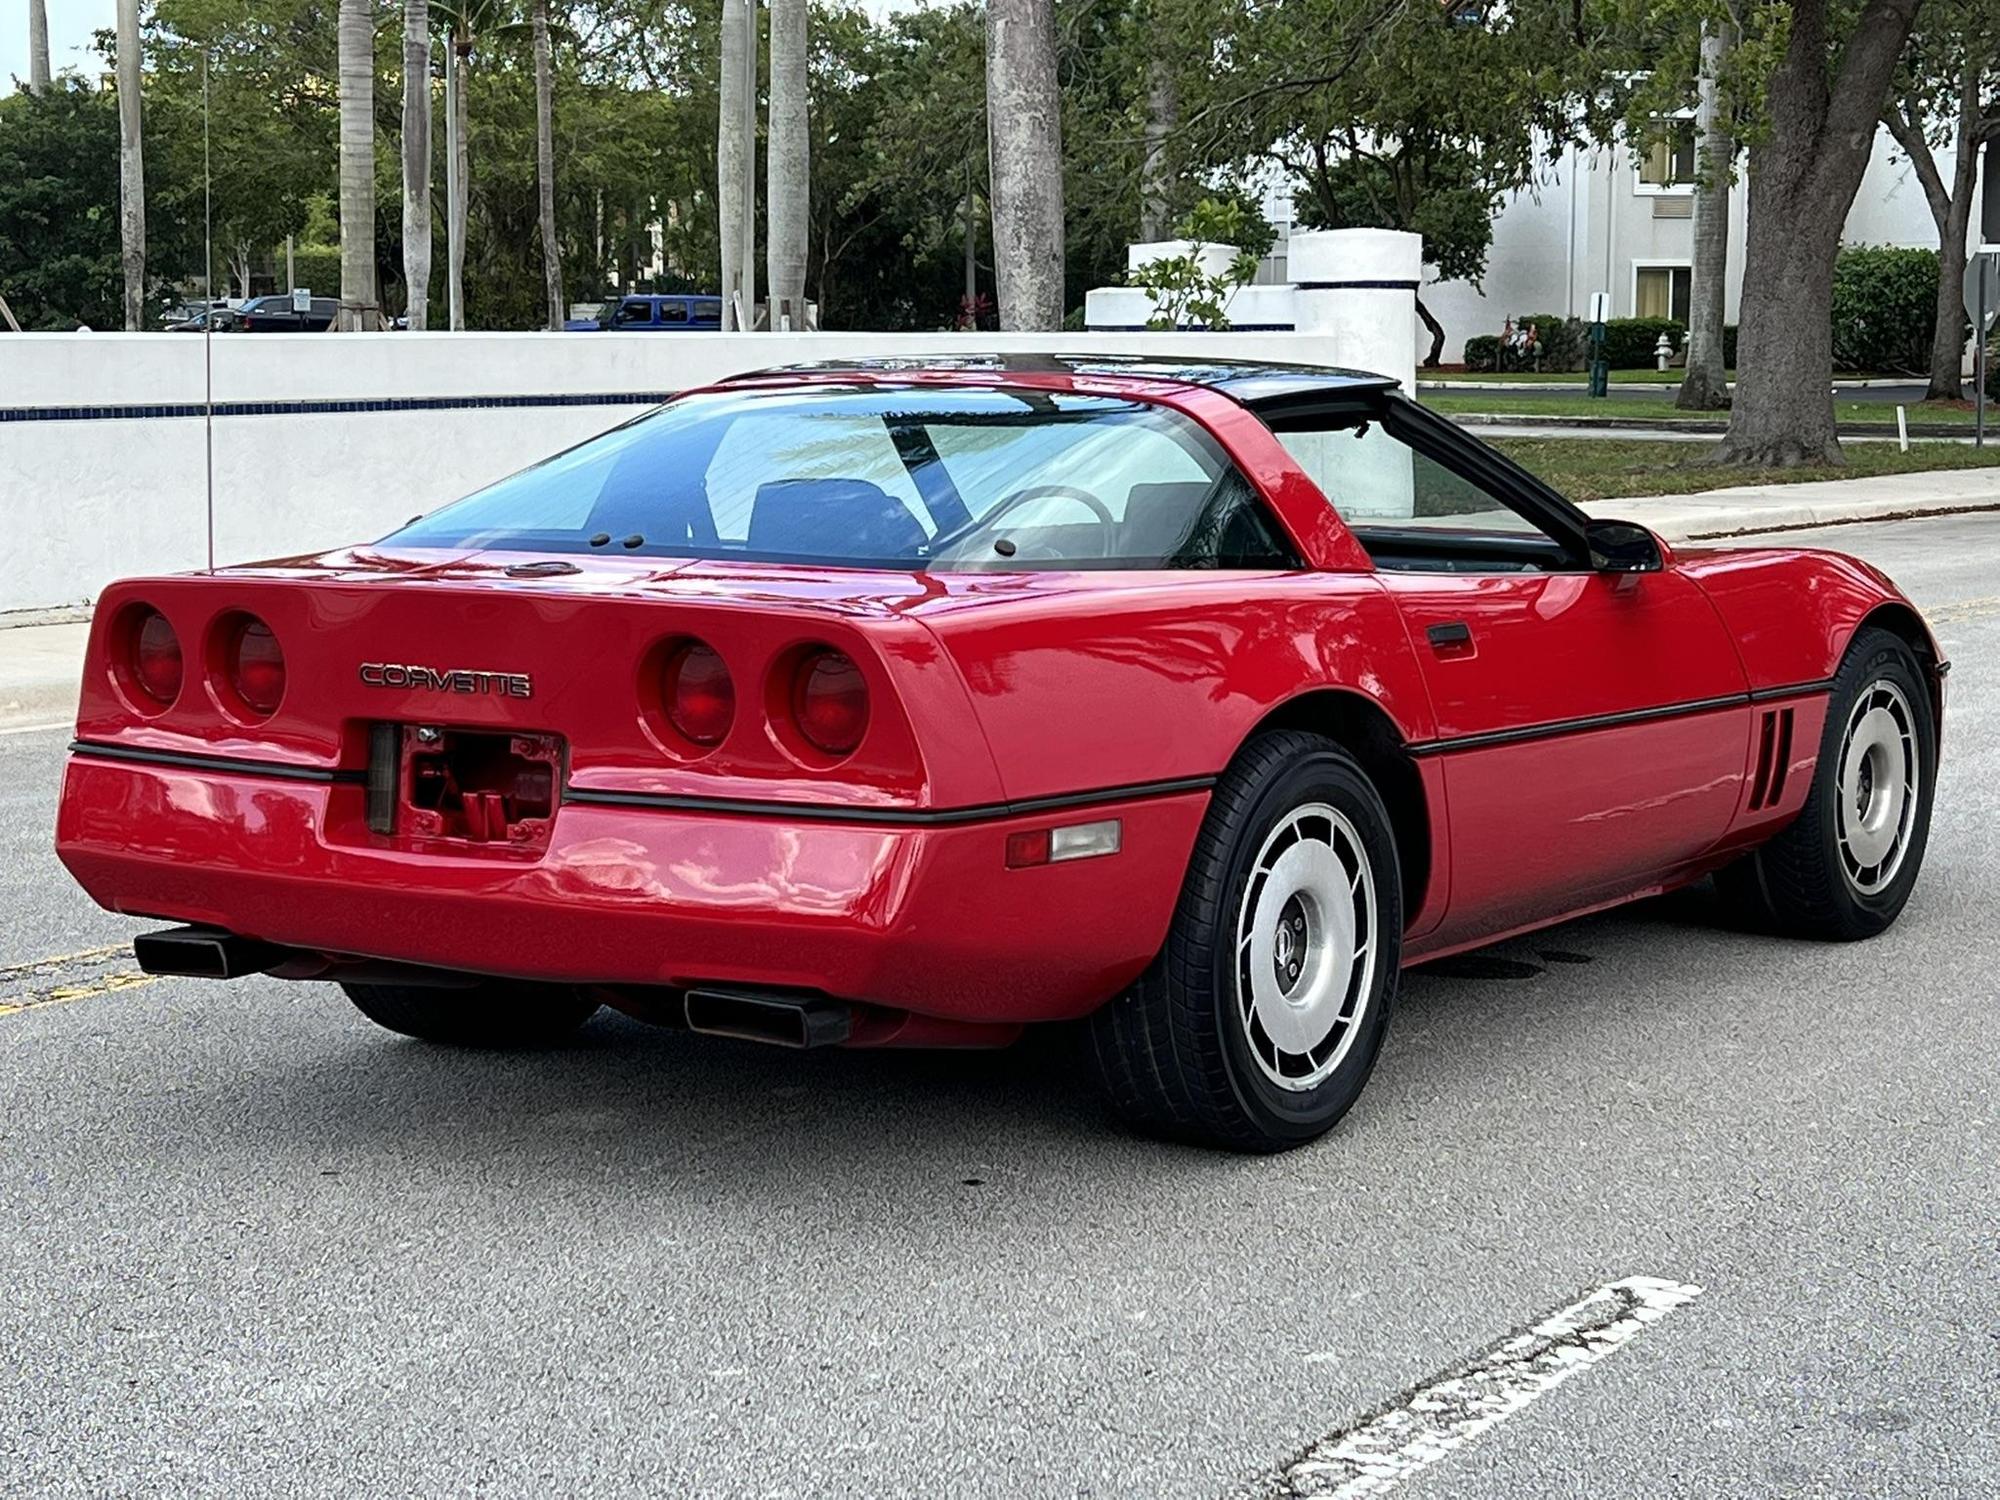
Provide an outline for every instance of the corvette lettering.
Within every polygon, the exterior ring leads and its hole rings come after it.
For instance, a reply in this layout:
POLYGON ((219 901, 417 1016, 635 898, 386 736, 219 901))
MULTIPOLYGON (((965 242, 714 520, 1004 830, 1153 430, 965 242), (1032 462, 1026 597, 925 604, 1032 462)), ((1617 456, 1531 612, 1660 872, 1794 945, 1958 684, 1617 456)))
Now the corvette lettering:
POLYGON ((527 674, 467 669, 440 669, 411 664, 364 662, 359 667, 360 680, 369 687, 412 689, 463 694, 489 694, 521 699, 532 697, 532 678, 527 674))

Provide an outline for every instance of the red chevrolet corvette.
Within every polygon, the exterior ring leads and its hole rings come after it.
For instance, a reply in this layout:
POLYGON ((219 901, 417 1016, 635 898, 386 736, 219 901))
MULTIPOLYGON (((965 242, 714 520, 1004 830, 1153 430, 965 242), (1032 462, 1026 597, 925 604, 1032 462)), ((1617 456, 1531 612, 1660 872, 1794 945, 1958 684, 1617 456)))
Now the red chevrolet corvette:
POLYGON ((562 1036, 606 1003, 644 1019, 797 1046, 992 1046, 1036 1022, 1087 1019, 1091 1054, 1117 1110, 1142 1127, 1252 1150, 1280 1149, 1321 1134, 1356 1100, 1382 1044, 1400 967, 1711 875, 1781 933, 1852 940, 1884 930, 1908 900, 1927 842, 1946 663, 1917 612, 1880 572, 1844 556, 1793 549, 1669 548, 1640 526, 1590 518, 1529 474, 1372 376, 1309 368, 1046 358, 859 363, 748 375, 684 397, 362 547, 108 588, 98 608, 58 821, 61 859, 105 907, 186 924, 136 940, 150 972, 333 980, 382 1026, 438 1042, 512 1045, 562 1036))

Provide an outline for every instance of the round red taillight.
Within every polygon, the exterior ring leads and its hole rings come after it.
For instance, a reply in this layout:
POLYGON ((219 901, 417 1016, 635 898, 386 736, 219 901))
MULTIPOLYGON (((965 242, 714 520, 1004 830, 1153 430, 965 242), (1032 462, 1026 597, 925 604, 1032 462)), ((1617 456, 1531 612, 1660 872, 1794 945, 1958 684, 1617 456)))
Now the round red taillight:
POLYGON ((244 616, 236 625, 228 647, 227 662, 231 684, 244 705, 259 715, 267 716, 275 712, 284 695, 287 672, 282 651, 270 627, 255 616, 244 616))
POLYGON ((797 667, 792 684, 792 712, 799 731, 809 743, 829 755, 845 755, 857 748, 867 727, 869 712, 867 689, 857 665, 843 653, 823 649, 804 658, 797 667))
POLYGON ((701 642, 689 642, 676 649, 668 658, 664 668, 663 699, 668 719, 679 733, 697 745, 712 746, 721 742, 733 722, 735 699, 733 683, 726 666, 717 652, 701 642))
POLYGON ((161 613, 149 608, 137 622, 132 634, 132 676, 145 695, 163 705, 169 705, 177 699, 183 679, 183 663, 180 643, 171 625, 161 613))

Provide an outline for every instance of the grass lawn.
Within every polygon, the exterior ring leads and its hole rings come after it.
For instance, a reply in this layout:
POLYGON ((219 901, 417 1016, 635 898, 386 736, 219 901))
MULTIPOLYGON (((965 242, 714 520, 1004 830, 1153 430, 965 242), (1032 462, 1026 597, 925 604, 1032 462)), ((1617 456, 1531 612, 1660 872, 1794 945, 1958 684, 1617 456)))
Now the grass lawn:
POLYGON ((1959 442, 1914 442, 1906 455, 1892 442, 1855 442, 1844 445, 1847 466, 1836 470, 1810 468, 1771 470, 1741 467, 1709 467, 1702 464, 1708 445, 1690 442, 1511 438, 1494 440, 1493 445, 1578 502, 1624 497, 1686 494, 1732 486, 1795 482, 2000 465, 2000 447, 1977 449, 1959 442))
MULTIPOLYGON (((1420 392, 1419 399, 1422 404, 1445 415, 1472 413, 1506 416, 1633 418, 1651 421, 1727 425, 1727 412, 1701 414, 1678 411, 1669 400, 1641 400, 1599 399, 1567 393, 1541 395, 1513 390, 1488 393, 1420 392)), ((1842 423, 1881 425, 1894 429, 1896 407, 1889 402, 1836 401, 1836 420, 1842 423)), ((1974 411, 1970 403, 1916 403, 1907 407, 1910 422, 1973 426, 1974 411)), ((2000 433, 2000 412, 1989 412, 1989 429, 2000 433)))

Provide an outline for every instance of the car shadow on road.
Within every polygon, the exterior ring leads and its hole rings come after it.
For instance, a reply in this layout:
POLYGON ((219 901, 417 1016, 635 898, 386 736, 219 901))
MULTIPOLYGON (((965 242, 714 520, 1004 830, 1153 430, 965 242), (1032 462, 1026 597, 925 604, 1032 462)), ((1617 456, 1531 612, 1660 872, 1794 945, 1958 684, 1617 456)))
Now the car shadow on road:
MULTIPOLYGON (((243 1041, 186 1077, 170 1127, 147 1143, 152 1154, 212 1152, 218 1136, 246 1133, 287 1142, 303 1157, 391 1156, 434 1164, 514 1161, 615 1171, 620 1163, 658 1175, 791 1173, 807 1157, 817 1172, 866 1172, 871 1162, 915 1150, 960 1179, 978 1178, 998 1160, 1037 1159, 1037 1171, 1107 1154, 1210 1174, 1253 1160, 1145 1141, 1121 1129, 1105 1111, 1081 1054, 1079 1027, 1040 1028, 1006 1051, 787 1051, 647 1026, 605 1010, 566 1045, 537 1051, 491 1052, 430 1046, 377 1031, 352 1012, 333 987, 260 981, 238 992, 246 1016, 287 1009, 285 1024, 255 1035, 246 1017, 215 1020, 243 1041)), ((1532 997, 1538 1026, 1612 1028, 1637 1000, 1616 993, 1636 965, 1655 966, 1663 943, 1673 950, 1666 963, 1708 967, 1671 940, 1677 928, 1708 927, 1704 941, 1746 941, 1715 933, 1714 899, 1701 893, 1637 905, 1409 972, 1384 1059, 1399 1076, 1420 1065, 1425 1091, 1443 1097, 1486 1072, 1491 1038, 1532 997), (1415 1033, 1424 1039, 1417 1057, 1398 1045, 1415 1033)), ((1341 1132, 1356 1137, 1369 1128, 1371 1090, 1341 1132)))

